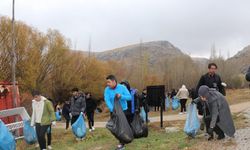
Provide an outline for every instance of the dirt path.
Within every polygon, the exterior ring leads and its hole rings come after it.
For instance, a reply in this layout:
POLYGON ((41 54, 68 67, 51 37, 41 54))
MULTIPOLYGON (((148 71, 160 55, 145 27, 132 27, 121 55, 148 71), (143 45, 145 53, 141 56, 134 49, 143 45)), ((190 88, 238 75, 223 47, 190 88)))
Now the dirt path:
MULTIPOLYGON (((248 109, 250 109, 250 102, 246 102, 242 103, 236 104, 230 106, 230 108, 232 113, 239 113, 244 111, 248 109)), ((186 115, 180 115, 176 114, 178 115, 167 115, 163 116, 163 121, 169 121, 184 120, 186 119, 186 115)), ((107 122, 95 122, 95 127, 99 127, 101 128, 105 127, 106 123, 107 122)), ((150 122, 160 122, 160 116, 156 116, 158 117, 150 117, 150 122)), ((60 123, 61 122, 57 123, 56 129, 57 128, 63 128, 65 127, 65 123, 60 123)))

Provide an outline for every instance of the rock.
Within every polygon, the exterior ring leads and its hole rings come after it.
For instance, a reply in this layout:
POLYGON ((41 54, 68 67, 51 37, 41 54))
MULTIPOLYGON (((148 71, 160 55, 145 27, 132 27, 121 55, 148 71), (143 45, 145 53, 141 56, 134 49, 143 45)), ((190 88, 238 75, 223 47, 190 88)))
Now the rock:
POLYGON ((166 133, 168 133, 177 132, 181 130, 177 127, 166 127, 165 129, 166 133))

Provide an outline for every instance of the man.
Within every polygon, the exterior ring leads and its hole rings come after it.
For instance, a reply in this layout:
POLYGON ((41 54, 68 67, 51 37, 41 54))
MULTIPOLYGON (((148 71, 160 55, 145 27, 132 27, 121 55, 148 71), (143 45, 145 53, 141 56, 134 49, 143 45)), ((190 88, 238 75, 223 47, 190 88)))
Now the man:
POLYGON ((142 94, 140 96, 139 101, 139 105, 141 109, 143 107, 145 111, 146 115, 146 121, 149 122, 151 121, 148 119, 149 108, 147 100, 147 89, 145 89, 147 88, 143 89, 142 94))
POLYGON ((65 130, 67 131, 69 127, 70 119, 71 119, 70 116, 70 101, 66 100, 64 106, 63 104, 62 114, 64 117, 66 121, 66 126, 65 130))
MULTIPOLYGON (((130 101, 132 97, 131 96, 129 92, 125 86, 117 83, 117 80, 115 76, 113 75, 108 75, 106 79, 106 83, 107 87, 105 88, 104 95, 104 99, 107 106, 111 114, 112 114, 114 107, 114 102, 115 98, 118 98, 123 111, 126 115, 128 113, 126 112, 128 108, 127 103, 127 101, 130 101)), ((117 146, 117 150, 121 150, 124 149, 124 143, 120 142, 121 143, 117 146)))
POLYGON ((132 100, 127 102, 128 106, 128 110, 126 115, 125 113, 127 119, 130 125, 132 123, 134 116, 135 112, 138 111, 137 102, 138 102, 138 98, 137 89, 131 88, 129 82, 125 80, 120 83, 125 86, 126 86, 126 87, 130 93, 132 98, 130 99, 132 100))
POLYGON ((247 81, 250 81, 250 67, 249 67, 245 77, 247 81))
POLYGON ((71 112, 70 115, 72 116, 71 121, 71 125, 73 125, 78 118, 81 113, 85 113, 86 105, 85 97, 82 92, 81 94, 78 89, 79 88, 73 88, 72 91, 72 95, 73 95, 70 100, 71 101, 70 112, 71 112))
POLYGON ((39 146, 41 150, 45 150, 46 148, 46 142, 45 135, 47 131, 47 130, 51 124, 55 126, 56 122, 55 121, 56 119, 53 106, 51 102, 41 95, 39 91, 35 90, 32 93, 32 95, 34 99, 32 102, 32 108, 33 110, 31 120, 31 126, 35 126, 38 140, 39 146))
POLYGON ((215 89, 224 95, 225 95, 225 93, 223 89, 222 82, 220 76, 217 74, 216 73, 218 67, 217 66, 215 63, 209 63, 208 66, 208 73, 205 74, 201 76, 201 77, 198 83, 196 90, 198 93, 198 91, 200 87, 200 86, 205 85, 209 87, 209 88, 213 88, 215 89))
POLYGON ((194 103, 198 103, 196 102, 202 101, 205 103, 204 107, 208 107, 207 108, 210 113, 210 116, 206 116, 211 118, 206 118, 206 124, 208 124, 207 128, 208 130, 208 134, 211 136, 207 139, 209 140, 213 139, 213 132, 215 132, 218 136, 218 140, 224 139, 226 134, 231 137, 234 137, 235 129, 234 125, 229 106, 224 96, 219 92, 213 88, 208 88, 210 87, 204 85, 200 87, 198 91, 199 97, 192 102, 194 103))
POLYGON ((91 132, 95 130, 94 125, 94 113, 97 106, 97 105, 95 101, 92 97, 91 93, 86 93, 86 112, 88 120, 89 127, 89 131, 91 132))

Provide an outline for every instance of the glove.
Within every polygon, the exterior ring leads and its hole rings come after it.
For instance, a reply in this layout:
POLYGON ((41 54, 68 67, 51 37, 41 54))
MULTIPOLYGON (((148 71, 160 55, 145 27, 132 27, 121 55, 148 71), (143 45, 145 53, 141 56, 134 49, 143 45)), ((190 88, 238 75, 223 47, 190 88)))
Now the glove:
POLYGON ((208 132, 209 135, 213 135, 213 128, 208 128, 207 132, 208 132))
POLYGON ((54 126, 56 126, 56 121, 53 121, 52 124, 54 126))

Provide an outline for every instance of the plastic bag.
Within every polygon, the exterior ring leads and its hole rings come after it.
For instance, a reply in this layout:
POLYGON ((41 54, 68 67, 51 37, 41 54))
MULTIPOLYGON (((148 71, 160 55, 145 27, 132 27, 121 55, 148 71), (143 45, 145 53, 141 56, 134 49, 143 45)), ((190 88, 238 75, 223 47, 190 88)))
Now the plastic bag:
POLYGON ((142 118, 145 123, 146 121, 146 113, 144 107, 141 107, 140 112, 140 117, 142 118))
POLYGON ((133 120, 131 124, 131 129, 132 127, 133 134, 135 138, 147 137, 148 135, 148 129, 147 125, 140 116, 139 113, 135 113, 133 120))
POLYGON ((57 121, 61 121, 61 116, 59 111, 56 111, 55 113, 56 119, 57 121))
POLYGON ((85 122, 83 116, 83 114, 81 113, 78 118, 74 124, 72 124, 72 130, 74 134, 77 138, 82 138, 86 136, 86 127, 85 122))
POLYGON ((30 125, 30 121, 29 120, 25 120, 27 121, 24 121, 24 129, 23 127, 24 138, 27 144, 31 144, 29 145, 33 144, 37 142, 37 137, 35 129, 30 125))
POLYGON ((115 99, 114 110, 112 114, 111 119, 107 122, 106 127, 121 143, 126 144, 132 142, 134 138, 132 130, 128 122, 122 109, 120 105, 119 100, 115 99))
POLYGON ((168 97, 166 97, 165 101, 166 109, 170 108, 170 102, 168 97))
POLYGON ((16 143, 14 138, 11 132, 9 132, 9 130, 1 120, 0 121, 0 150, 15 150, 16 148, 16 143))
POLYGON ((196 104, 190 104, 188 108, 187 118, 185 123, 184 132, 189 136, 190 136, 194 138, 198 131, 200 127, 200 122, 198 117, 197 112, 196 104))
POLYGON ((179 108, 180 104, 179 99, 176 98, 178 97, 174 97, 172 100, 172 109, 175 110, 179 108))

